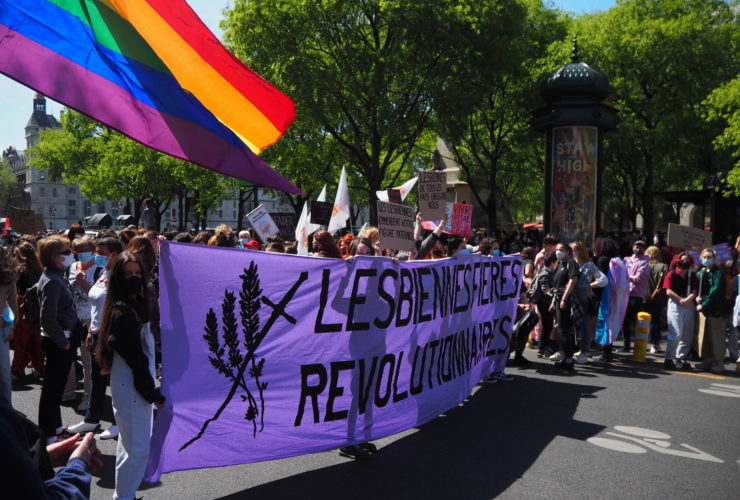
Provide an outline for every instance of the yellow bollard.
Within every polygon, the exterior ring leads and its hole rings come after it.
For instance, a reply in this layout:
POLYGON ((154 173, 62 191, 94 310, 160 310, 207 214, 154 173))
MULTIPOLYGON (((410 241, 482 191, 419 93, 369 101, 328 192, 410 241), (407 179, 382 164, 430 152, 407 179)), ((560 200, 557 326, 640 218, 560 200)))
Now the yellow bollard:
POLYGON ((637 315, 637 321, 635 329, 634 348, 632 361, 643 362, 647 359, 646 358, 647 349, 650 338, 651 320, 651 314, 644 312, 639 312, 637 315))

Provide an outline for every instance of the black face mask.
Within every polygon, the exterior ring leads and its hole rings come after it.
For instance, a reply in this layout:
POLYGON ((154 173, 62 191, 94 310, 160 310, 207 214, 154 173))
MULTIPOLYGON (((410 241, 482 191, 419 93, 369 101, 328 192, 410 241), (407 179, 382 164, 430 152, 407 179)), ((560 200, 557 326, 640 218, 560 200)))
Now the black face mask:
POLYGON ((690 262, 684 261, 679 261, 678 266, 681 269, 687 269, 691 266, 690 262))
POLYGON ((143 281, 141 277, 133 276, 124 280, 126 290, 130 295, 134 295, 138 294, 141 290, 143 281))

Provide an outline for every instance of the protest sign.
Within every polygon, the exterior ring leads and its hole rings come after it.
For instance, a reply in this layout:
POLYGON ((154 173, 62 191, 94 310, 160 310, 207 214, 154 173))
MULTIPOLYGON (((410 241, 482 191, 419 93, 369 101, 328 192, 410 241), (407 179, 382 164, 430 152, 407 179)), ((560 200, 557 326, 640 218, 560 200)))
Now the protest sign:
POLYGON ((328 226, 330 221, 334 204, 331 202, 315 201, 311 203, 310 222, 317 225, 328 226))
POLYGON ((415 247, 414 232, 414 210, 403 205, 379 201, 377 203, 378 225, 380 236, 380 242, 383 248, 395 250, 411 250, 415 247))
POLYGON ((394 263, 390 259, 358 256, 353 262, 166 242, 160 253, 160 295, 162 342, 162 391, 168 400, 156 417, 147 474, 150 482, 171 471, 249 463, 316 452, 389 436, 429 421, 465 400, 482 377, 506 367, 522 275, 522 258, 461 255, 457 258, 394 263), (213 262, 220 263, 214 274, 213 262))
MULTIPOLYGON (((447 210, 447 221, 443 229, 444 233, 456 235, 457 236, 468 237, 472 236, 472 217, 473 205, 452 203, 448 202, 446 206, 447 210)), ((434 230, 440 221, 423 221, 422 228, 429 230, 434 230)))
POLYGON ((712 236, 712 232, 702 230, 702 229, 679 225, 680 224, 669 223, 667 241, 668 245, 683 249, 690 250, 700 251, 711 246, 712 236))
POLYGON ((714 249, 716 254, 718 263, 721 263, 733 260, 731 252, 728 243, 721 243, 723 244, 718 244, 711 247, 713 249, 714 249))
POLYGON ((283 239, 290 240, 294 239, 294 231, 296 224, 296 217, 295 213, 270 213, 271 217, 277 226, 279 230, 280 235, 283 239))
MULTIPOLYGON (((401 205, 403 202, 401 191, 397 189, 389 189, 388 191, 387 189, 388 202, 401 205)), ((382 201, 386 201, 384 200, 379 200, 382 201)))
POLYGON ((267 238, 280 232, 279 228, 265 208, 261 205, 246 215, 248 220, 261 240, 264 242, 267 238))
POLYGON ((439 171, 423 171, 419 173, 418 189, 418 202, 419 210, 425 220, 439 220, 446 215, 447 194, 446 173, 439 171))

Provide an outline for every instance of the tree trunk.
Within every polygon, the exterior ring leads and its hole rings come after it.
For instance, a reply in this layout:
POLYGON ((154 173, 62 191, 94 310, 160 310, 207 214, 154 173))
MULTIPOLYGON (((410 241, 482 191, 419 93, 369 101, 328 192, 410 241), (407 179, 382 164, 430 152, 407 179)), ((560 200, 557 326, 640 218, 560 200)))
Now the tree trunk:
POLYGON ((648 151, 644 153, 645 167, 645 182, 642 195, 643 205, 643 234, 646 236, 652 236, 654 224, 654 205, 653 201, 654 179, 654 174, 653 157, 651 152, 648 151))

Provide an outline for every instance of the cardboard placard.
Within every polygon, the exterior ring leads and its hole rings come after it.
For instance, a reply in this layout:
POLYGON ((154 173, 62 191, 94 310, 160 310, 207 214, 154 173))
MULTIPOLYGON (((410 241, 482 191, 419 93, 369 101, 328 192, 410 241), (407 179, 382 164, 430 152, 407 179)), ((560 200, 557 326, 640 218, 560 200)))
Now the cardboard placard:
POLYGON ((415 247, 414 234, 414 210, 403 205, 377 201, 378 227, 380 234, 380 242, 382 247, 394 250, 411 250, 415 247))
POLYGON ((310 218, 310 223, 324 226, 328 226, 333 212, 333 202, 312 201, 311 205, 310 218))
MULTIPOLYGON (((472 220, 473 206, 468 204, 460 204, 447 202, 447 222, 442 231, 445 233, 463 237, 472 237, 472 220)), ((422 222, 422 228, 429 230, 434 230, 439 223, 439 219, 435 221, 426 221, 422 222)))
POLYGON ((424 171, 419 173, 418 206, 424 220, 438 220, 445 216, 446 210, 447 186, 445 173, 440 171, 424 171))
POLYGON ((700 251, 711 246, 712 240, 712 233, 701 229, 669 223, 668 228, 668 234, 667 241, 668 245, 683 249, 700 251))
POLYGON ((715 251, 717 258, 718 263, 722 262, 733 261, 732 255, 730 251, 729 245, 726 243, 721 243, 711 247, 715 251))
POLYGON ((280 235, 284 240, 293 240, 295 236, 296 217, 295 213, 270 213, 271 217, 279 229, 280 235))
POLYGON ((265 208, 261 205, 260 205, 252 211, 246 216, 248 220, 261 240, 265 242, 267 238, 280 232, 279 228, 265 208))

